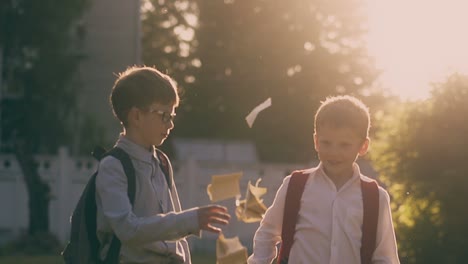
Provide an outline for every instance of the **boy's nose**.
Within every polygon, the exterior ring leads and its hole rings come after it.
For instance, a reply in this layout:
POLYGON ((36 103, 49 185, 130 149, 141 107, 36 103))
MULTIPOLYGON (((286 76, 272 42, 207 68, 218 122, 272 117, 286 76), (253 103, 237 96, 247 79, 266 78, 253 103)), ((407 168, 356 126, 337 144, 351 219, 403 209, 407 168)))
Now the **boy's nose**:
POLYGON ((328 152, 329 156, 334 157, 338 156, 340 152, 339 148, 336 146, 331 146, 328 150, 328 152))

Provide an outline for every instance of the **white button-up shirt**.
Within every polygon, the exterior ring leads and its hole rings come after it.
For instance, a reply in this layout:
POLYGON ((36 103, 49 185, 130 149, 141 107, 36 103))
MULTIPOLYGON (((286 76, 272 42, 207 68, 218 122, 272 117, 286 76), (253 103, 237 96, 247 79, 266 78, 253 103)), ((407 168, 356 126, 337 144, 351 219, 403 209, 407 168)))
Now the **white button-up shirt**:
MULTIPOLYGON (((294 240, 289 257, 289 264, 344 264, 361 264, 360 254, 363 216, 363 205, 360 178, 366 181, 373 181, 361 174, 357 164, 353 164, 354 174, 338 191, 333 181, 324 173, 321 163, 317 168, 310 169, 306 172, 311 174, 306 185, 302 196, 294 240)), ((273 203, 267 211, 254 237, 254 252, 247 262, 251 264, 262 264, 271 263, 277 254, 276 246, 281 240, 281 235, 285 198, 290 178, 288 175, 284 180, 277 193, 273 203)), ((379 186, 379 214, 376 238, 376 247, 371 263, 399 263, 396 242, 392 220, 388 194, 383 188, 379 186)))

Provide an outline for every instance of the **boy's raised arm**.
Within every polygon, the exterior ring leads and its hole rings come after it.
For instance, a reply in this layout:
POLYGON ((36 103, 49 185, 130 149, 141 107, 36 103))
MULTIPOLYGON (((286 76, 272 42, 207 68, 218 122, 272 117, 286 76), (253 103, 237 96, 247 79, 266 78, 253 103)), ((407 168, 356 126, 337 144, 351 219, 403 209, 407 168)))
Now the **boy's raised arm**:
POLYGON ((277 192, 273 202, 266 212, 264 217, 260 224, 260 226, 256 232, 254 238, 253 249, 253 253, 248 260, 248 264, 262 264, 271 263, 277 255, 277 249, 276 245, 281 241, 281 237, 285 198, 290 177, 289 175, 284 180, 277 192))
POLYGON ((99 167, 99 171, 96 181, 97 199, 100 199, 102 203, 104 216, 109 220, 113 230, 121 241, 125 241, 133 243, 146 243, 154 241, 175 240, 188 236, 190 234, 199 234, 200 230, 198 220, 198 208, 194 208, 176 213, 159 214, 146 217, 138 217, 132 212, 132 208, 127 195, 127 180, 122 166, 119 160, 109 157, 102 160, 99 167))

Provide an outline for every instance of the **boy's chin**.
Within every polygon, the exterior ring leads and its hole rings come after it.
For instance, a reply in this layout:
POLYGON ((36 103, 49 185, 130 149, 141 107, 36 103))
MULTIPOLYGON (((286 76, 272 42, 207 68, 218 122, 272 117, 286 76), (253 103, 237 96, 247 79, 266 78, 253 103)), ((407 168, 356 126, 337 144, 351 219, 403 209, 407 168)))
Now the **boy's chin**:
POLYGON ((332 171, 338 171, 343 169, 343 164, 341 164, 325 162, 324 165, 325 169, 332 171))
POLYGON ((155 141, 154 146, 158 147, 162 145, 164 143, 165 139, 165 138, 162 139, 158 141, 155 141))

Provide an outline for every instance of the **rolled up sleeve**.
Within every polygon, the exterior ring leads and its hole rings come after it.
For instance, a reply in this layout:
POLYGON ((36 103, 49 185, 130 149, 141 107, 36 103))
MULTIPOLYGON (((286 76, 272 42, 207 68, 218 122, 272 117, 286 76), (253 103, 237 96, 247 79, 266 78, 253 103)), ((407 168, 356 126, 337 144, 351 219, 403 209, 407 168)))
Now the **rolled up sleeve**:
POLYGON ((248 264, 270 264, 277 255, 277 250, 276 246, 281 240, 282 225, 285 202, 285 197, 290 177, 289 175, 284 180, 277 192, 273 202, 266 212, 264 217, 261 222, 259 227, 254 236, 253 253, 248 259, 248 264))

